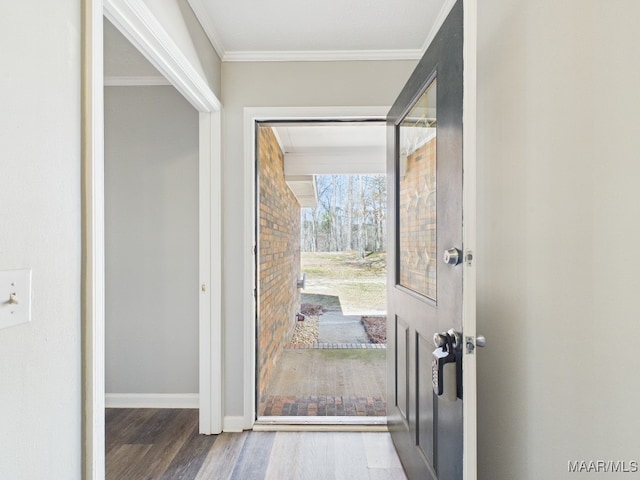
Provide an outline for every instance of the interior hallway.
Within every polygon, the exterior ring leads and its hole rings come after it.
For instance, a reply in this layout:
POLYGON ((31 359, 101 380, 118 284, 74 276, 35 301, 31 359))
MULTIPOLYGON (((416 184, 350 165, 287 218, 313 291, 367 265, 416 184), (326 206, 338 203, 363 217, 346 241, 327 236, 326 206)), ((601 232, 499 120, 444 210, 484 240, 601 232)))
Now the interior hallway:
POLYGON ((106 409, 106 436, 107 480, 156 480, 198 480, 327 479, 363 480, 406 479, 388 432, 245 432, 206 436, 198 434, 198 411, 182 409, 106 409))

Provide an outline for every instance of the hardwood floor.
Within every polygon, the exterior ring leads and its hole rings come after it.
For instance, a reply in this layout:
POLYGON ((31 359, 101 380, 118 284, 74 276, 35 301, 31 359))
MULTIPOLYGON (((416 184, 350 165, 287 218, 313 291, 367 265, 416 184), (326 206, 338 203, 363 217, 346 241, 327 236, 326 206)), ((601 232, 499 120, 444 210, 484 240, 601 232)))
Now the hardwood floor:
POLYGON ((359 480, 406 479, 388 433, 368 432, 261 432, 226 433, 215 436, 198 435, 198 411, 170 409, 106 409, 106 434, 107 480, 243 480, 332 479, 359 480))
POLYGON ((106 409, 106 478, 110 480, 169 479, 194 479, 211 448, 216 443, 216 436, 198 435, 198 410, 192 409, 106 409))

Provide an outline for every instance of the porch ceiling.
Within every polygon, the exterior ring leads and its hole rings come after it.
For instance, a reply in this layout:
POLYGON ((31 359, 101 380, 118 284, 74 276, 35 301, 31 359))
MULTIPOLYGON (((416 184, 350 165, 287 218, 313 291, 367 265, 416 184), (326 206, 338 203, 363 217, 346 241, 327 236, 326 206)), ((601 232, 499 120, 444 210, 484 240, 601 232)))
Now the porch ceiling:
POLYGON ((386 167, 386 128, 384 123, 350 123, 346 124, 334 123, 318 125, 306 124, 274 125, 275 131, 285 155, 285 176, 302 175, 357 174, 384 174, 386 167))
POLYGON ((317 197, 315 175, 331 175, 335 174, 350 175, 384 174, 386 170, 386 125, 381 122, 355 122, 353 123, 331 123, 315 124, 299 123, 272 125, 273 130, 284 153, 284 168, 285 180, 302 207, 317 207, 317 197))

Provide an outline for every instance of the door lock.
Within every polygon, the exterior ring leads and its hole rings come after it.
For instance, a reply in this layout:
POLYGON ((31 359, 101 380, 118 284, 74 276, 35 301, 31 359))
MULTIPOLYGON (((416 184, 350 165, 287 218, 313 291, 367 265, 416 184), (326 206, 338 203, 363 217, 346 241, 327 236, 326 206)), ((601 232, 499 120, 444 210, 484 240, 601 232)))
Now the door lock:
POLYGON ((443 258, 445 263, 454 266, 460 264, 462 261, 462 253, 459 249, 455 248, 450 248, 445 250, 443 258))
POLYGON ((433 352, 432 367, 432 384, 434 393, 444 400, 449 401, 456 401, 457 398, 462 398, 462 362, 461 349, 462 335, 454 329, 451 329, 446 332, 440 333, 435 333, 433 338, 436 348, 433 352))
POLYGON ((473 354, 476 347, 485 347, 487 342, 485 335, 479 335, 475 337, 469 336, 465 337, 465 341, 467 354, 473 354))
POLYGON ((446 347, 447 342, 451 341, 453 348, 458 351, 461 349, 461 345, 462 337, 461 333, 452 328, 446 332, 440 333, 435 333, 433 337, 433 341, 436 347, 446 347))

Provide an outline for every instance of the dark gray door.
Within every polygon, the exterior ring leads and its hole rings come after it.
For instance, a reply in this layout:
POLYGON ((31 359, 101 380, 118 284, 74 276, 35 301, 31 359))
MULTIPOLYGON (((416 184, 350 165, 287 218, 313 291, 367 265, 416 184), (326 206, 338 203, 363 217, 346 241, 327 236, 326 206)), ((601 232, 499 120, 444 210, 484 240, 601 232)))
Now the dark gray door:
POLYGON ((462 405, 462 361, 461 340, 455 336, 462 333, 462 264, 455 264, 462 259, 462 185, 463 17, 462 0, 458 1, 388 114, 389 218, 395 232, 389 249, 388 392, 388 421, 394 443, 409 477, 415 479, 453 480, 462 478, 463 444, 462 405), (434 351, 440 356, 443 368, 434 372, 434 351), (442 396, 435 393, 442 387, 442 396))

